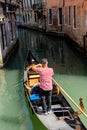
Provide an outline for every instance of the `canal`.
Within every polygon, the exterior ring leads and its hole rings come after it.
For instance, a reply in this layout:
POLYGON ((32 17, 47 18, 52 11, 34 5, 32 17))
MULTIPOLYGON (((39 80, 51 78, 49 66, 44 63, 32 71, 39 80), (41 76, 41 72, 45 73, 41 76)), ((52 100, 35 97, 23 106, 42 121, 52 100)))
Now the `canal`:
MULTIPOLYGON (((23 85, 23 72, 25 59, 29 49, 31 49, 33 53, 40 62, 43 57, 47 57, 49 62, 49 66, 53 67, 55 73, 54 77, 56 80, 63 88, 75 101, 79 106, 79 98, 82 97, 85 106, 87 109, 87 91, 86 93, 87 87, 87 60, 82 57, 72 49, 69 46, 65 41, 64 39, 56 38, 58 37, 47 36, 42 33, 34 31, 31 31, 27 29, 18 29, 19 41, 19 47, 11 57, 10 59, 4 68, 0 70, 0 129, 3 130, 45 130, 43 126, 41 124, 32 113, 32 112, 27 104, 27 102, 25 96, 23 85)), ((80 118, 84 123, 87 128, 87 118, 84 117, 84 115, 79 115, 80 118)), ((68 100, 76 112, 78 109, 68 100)), ((87 115, 87 110, 86 113, 87 115)))

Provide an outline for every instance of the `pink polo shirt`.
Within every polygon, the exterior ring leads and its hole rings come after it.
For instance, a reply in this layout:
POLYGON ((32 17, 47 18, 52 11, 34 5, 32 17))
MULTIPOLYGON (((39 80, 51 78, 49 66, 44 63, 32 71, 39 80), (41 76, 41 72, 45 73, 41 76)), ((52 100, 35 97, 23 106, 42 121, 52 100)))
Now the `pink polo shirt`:
POLYGON ((52 68, 37 68, 36 70, 40 75, 40 88, 44 90, 52 90, 52 77, 54 73, 52 68))

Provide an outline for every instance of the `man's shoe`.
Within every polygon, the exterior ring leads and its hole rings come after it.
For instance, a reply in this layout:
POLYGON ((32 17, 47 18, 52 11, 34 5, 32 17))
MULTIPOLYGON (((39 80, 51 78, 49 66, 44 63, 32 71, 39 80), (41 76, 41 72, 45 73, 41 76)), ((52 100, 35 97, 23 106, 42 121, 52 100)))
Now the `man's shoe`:
POLYGON ((45 112, 44 115, 47 115, 49 113, 45 112))
POLYGON ((48 114, 51 114, 52 112, 52 110, 48 110, 48 114))

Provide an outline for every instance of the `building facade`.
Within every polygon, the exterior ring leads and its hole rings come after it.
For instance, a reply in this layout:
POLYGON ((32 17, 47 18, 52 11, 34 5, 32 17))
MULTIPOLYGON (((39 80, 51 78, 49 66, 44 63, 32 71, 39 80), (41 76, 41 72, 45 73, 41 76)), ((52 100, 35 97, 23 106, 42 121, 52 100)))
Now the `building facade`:
POLYGON ((87 48, 86 41, 87 43, 87 37, 86 39, 87 31, 87 0, 23 0, 23 3, 21 5, 21 21, 23 25, 27 25, 29 27, 34 27, 42 29, 46 31, 47 33, 48 31, 60 33, 62 32, 64 33, 77 43, 81 48, 87 48), (84 39, 85 37, 85 41, 84 39))
POLYGON ((62 24, 63 20, 62 22, 63 18, 62 19, 63 14, 63 0, 56 0, 52 1, 50 0, 46 0, 46 15, 47 21, 46 26, 48 31, 54 30, 52 31, 62 32, 62 27, 63 25, 62 24))
POLYGON ((22 0, 24 1, 20 2, 20 9, 18 9, 17 14, 17 22, 20 24, 24 25, 28 25, 29 27, 33 27, 43 29, 45 29, 46 24, 45 17, 45 3, 46 5, 45 0, 22 0))
POLYGON ((46 15, 47 21, 46 25, 48 26, 46 26, 47 28, 45 29, 59 32, 63 32, 77 43, 80 47, 85 48, 83 47, 87 48, 87 39, 86 37, 84 42, 84 36, 86 36, 87 34, 87 1, 85 0, 55 0, 53 1, 49 0, 45 0, 47 1, 46 4, 46 15), (84 47, 84 43, 85 41, 85 45, 84 47))
MULTIPOLYGON (((64 10, 63 15, 64 13, 63 23, 64 21, 63 26, 63 31, 71 38, 77 43, 78 43, 80 47, 84 47, 84 37, 86 35, 87 29, 87 1, 85 0, 65 0, 64 10)), ((87 47, 87 45, 85 45, 86 49, 87 47)))
POLYGON ((15 45, 17 40, 16 25, 15 13, 16 9, 18 6, 19 5, 15 2, 8 0, 6 1, 0 0, 0 68, 3 67, 6 62, 6 60, 7 60, 12 49, 15 45))

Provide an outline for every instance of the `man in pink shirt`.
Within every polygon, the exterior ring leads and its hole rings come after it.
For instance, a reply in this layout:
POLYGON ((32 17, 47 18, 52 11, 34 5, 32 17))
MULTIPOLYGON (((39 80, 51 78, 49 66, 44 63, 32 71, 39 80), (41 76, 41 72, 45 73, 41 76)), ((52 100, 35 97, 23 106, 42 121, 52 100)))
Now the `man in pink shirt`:
POLYGON ((42 107, 43 111, 45 114, 45 115, 49 113, 51 113, 51 106, 52 98, 51 100, 52 96, 52 88, 53 90, 52 83, 52 77, 54 73, 53 69, 48 67, 48 62, 46 58, 45 58, 43 59, 42 60, 42 64, 33 65, 32 69, 40 74, 40 92, 42 103, 42 107))

